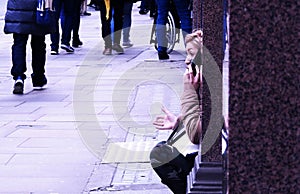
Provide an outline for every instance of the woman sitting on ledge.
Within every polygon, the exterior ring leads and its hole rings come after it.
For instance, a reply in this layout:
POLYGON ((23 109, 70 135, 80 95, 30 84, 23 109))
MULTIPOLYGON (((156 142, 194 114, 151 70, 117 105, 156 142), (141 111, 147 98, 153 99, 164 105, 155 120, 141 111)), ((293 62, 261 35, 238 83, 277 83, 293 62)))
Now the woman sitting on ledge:
POLYGON ((190 140, 189 144, 182 154, 175 148, 171 146, 165 146, 165 142, 160 143, 154 147, 150 154, 151 164, 156 173, 160 176, 162 183, 167 185, 175 194, 185 194, 187 186, 187 176, 193 167, 194 165, 194 160, 198 153, 199 148, 197 144, 199 144, 202 131, 201 120, 201 111, 199 93, 199 88, 202 81, 202 76, 197 63, 194 70, 192 67, 192 62, 198 52, 202 52, 202 31, 199 30, 191 34, 188 34, 185 39, 187 56, 185 62, 187 66, 186 72, 184 73, 183 80, 184 87, 183 88, 183 93, 181 97, 181 116, 176 116, 164 107, 161 110, 166 114, 157 117, 153 123, 156 128, 160 130, 178 130, 183 123, 186 133, 190 140), (173 159, 169 157, 173 155, 173 159))

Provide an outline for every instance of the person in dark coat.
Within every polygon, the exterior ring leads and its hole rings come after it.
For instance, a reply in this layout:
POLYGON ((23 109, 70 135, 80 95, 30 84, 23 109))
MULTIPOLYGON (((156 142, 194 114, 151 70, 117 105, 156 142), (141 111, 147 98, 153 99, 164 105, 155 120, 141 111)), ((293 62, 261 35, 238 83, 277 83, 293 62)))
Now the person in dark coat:
POLYGON ((36 20, 37 0, 8 0, 7 5, 7 11, 5 17, 4 33, 9 34, 13 33, 12 57, 12 61, 13 65, 11 69, 11 74, 15 81, 13 93, 16 94, 23 94, 24 86, 24 81, 26 77, 25 73, 27 69, 26 66, 26 45, 30 35, 31 35, 31 39, 32 59, 31 63, 33 72, 31 75, 34 89, 40 89, 47 84, 47 80, 45 76, 46 48, 45 39, 45 35, 56 31, 55 25, 47 27, 36 24, 36 20))

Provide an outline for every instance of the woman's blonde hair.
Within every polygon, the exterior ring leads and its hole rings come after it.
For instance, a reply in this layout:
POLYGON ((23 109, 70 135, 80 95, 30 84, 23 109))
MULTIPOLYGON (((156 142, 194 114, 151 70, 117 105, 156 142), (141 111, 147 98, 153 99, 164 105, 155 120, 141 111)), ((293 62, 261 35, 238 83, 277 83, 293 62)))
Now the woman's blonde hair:
POLYGON ((194 43, 196 46, 201 47, 202 45, 203 36, 203 32, 200 30, 198 30, 190 34, 187 34, 185 38, 185 44, 186 44, 190 42, 194 43))

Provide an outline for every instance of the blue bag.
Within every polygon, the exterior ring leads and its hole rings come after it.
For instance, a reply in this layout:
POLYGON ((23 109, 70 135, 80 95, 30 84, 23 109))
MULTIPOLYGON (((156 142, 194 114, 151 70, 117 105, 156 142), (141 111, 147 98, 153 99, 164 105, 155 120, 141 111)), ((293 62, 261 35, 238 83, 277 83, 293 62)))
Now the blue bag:
POLYGON ((46 26, 50 26, 55 25, 55 11, 53 8, 52 4, 52 0, 37 0, 37 4, 36 19, 36 23, 40 25, 46 26))

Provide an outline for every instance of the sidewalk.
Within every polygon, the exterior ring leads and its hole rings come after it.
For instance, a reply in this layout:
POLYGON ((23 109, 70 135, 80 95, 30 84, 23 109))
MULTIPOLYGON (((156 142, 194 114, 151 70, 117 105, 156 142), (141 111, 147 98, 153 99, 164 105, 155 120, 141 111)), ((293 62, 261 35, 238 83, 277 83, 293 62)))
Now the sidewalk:
MULTIPOLYGON (((0 15, 0 27, 2 31, 0 35, 0 131, 0 193, 57 193, 74 194, 79 193, 104 194, 108 193, 141 194, 145 193, 150 194, 171 193, 161 182, 150 166, 148 158, 149 151, 157 141, 165 140, 169 132, 165 131, 156 131, 151 124, 155 115, 160 114, 160 108, 163 104, 175 113, 179 113, 180 107, 179 99, 182 88, 182 75, 184 71, 184 52, 182 44, 176 46, 170 56, 172 60, 164 62, 157 61, 157 54, 153 46, 149 44, 152 21, 148 15, 138 15, 138 3, 134 5, 131 38, 134 46, 125 50, 125 55, 102 56, 103 42, 101 36, 100 13, 89 8, 93 16, 83 16, 81 22, 80 37, 84 43, 82 47, 75 50, 75 54, 68 54, 62 50, 58 56, 50 56, 49 36, 47 36, 47 54, 46 75, 48 79, 48 88, 41 91, 33 91, 30 75, 32 71, 30 65, 31 51, 28 43, 27 69, 27 78, 25 82, 25 94, 21 96, 12 94, 13 82, 10 74, 11 60, 12 35, 3 35, 3 15, 0 15)), ((5 4, 1 1, 2 11, 5 4)))

